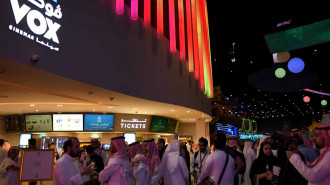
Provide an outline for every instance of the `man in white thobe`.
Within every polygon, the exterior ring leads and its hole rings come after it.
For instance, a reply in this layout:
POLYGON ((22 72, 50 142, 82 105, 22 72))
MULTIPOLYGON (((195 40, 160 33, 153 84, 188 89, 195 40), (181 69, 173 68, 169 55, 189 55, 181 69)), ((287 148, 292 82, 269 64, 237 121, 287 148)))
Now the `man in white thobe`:
POLYGON ((80 143, 78 139, 74 137, 73 137, 66 140, 63 147, 64 151, 63 156, 56 162, 54 170, 54 185, 80 185, 89 180, 89 175, 94 172, 92 164, 84 169, 85 170, 80 171, 76 158, 78 157, 78 153, 80 150, 80 143))
POLYGON ((204 165, 207 158, 211 153, 209 148, 208 147, 208 143, 207 139, 206 139, 202 137, 202 138, 199 139, 199 151, 196 151, 192 157, 191 156, 190 168, 191 174, 194 178, 194 184, 198 182, 198 179, 201 173, 201 170, 204 165))
POLYGON ((9 152, 5 149, 3 147, 5 141, 2 139, 0 139, 0 164, 1 164, 3 160, 7 157, 7 152, 9 152))
POLYGON ((295 153, 292 151, 287 151, 287 156, 289 160, 292 164, 303 177, 308 180, 308 184, 310 185, 314 184, 321 185, 329 185, 330 183, 330 129, 330 125, 320 125, 319 127, 315 128, 315 136, 314 141, 316 145, 320 150, 320 155, 311 165, 310 163, 306 165, 302 160, 299 155, 295 153))

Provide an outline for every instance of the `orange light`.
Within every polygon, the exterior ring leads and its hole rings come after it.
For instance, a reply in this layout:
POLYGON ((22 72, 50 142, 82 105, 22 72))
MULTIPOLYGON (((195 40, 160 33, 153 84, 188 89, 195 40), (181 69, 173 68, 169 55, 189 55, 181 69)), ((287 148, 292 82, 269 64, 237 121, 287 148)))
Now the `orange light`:
POLYGON ((163 37, 164 28, 163 15, 163 0, 157 0, 157 38, 160 39, 163 37))
POLYGON ((192 32, 192 28, 191 11, 191 4, 190 0, 186 0, 186 8, 187 26, 187 35, 188 53, 189 71, 189 72, 193 72, 194 70, 194 66, 193 49, 192 32))
POLYGON ((182 61, 186 60, 186 54, 185 37, 185 33, 184 16, 184 11, 183 0, 178 0, 178 5, 179 21, 179 32, 180 44, 180 60, 182 61))
POLYGON ((201 20, 201 9, 200 4, 201 0, 196 0, 199 2, 196 2, 196 6, 197 24, 197 33, 198 39, 199 53, 200 77, 200 87, 203 92, 205 90, 204 77, 204 69, 203 52, 203 43, 204 41, 203 36, 203 32, 201 20))

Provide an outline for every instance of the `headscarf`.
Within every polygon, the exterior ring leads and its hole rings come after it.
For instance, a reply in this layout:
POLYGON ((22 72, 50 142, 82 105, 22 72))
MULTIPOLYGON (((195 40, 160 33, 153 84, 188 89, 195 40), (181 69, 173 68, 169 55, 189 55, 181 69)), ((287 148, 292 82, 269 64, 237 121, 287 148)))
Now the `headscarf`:
POLYGON ((265 140, 266 138, 271 137, 269 133, 264 133, 266 134, 263 134, 262 138, 260 140, 257 150, 257 158, 259 156, 261 145, 265 140))
POLYGON ((310 148, 314 148, 313 147, 309 141, 302 132, 301 130, 297 129, 293 129, 291 130, 292 136, 294 134, 298 134, 302 139, 304 143, 304 145, 310 148))
POLYGON ((155 143, 153 139, 149 140, 144 140, 143 142, 147 148, 148 152, 147 157, 147 159, 149 163, 149 171, 150 175, 152 175, 157 167, 157 166, 161 164, 159 152, 155 143))
POLYGON ((135 143, 130 144, 128 148, 129 151, 130 149, 131 164, 132 168, 133 168, 140 164, 140 163, 144 163, 148 165, 148 162, 146 156, 144 155, 142 146, 139 142, 135 142, 135 143), (138 156, 140 157, 136 157, 137 154, 143 154, 138 156))
POLYGON ((180 156, 180 151, 181 141, 177 140, 173 140, 168 146, 165 151, 163 157, 161 162, 165 170, 167 165, 168 170, 169 168, 172 175, 178 167, 178 160, 180 156))
POLYGON ((252 149, 253 143, 253 142, 249 140, 245 142, 245 145, 243 150, 243 154, 246 156, 249 149, 252 149))
POLYGON ((91 143, 97 143, 97 145, 98 153, 97 153, 100 157, 102 153, 102 151, 100 140, 99 142, 98 139, 93 139, 92 138, 91 143))
POLYGON ((112 143, 115 147, 117 151, 113 155, 114 158, 120 158, 129 159, 128 153, 127 151, 127 147, 125 143, 124 138, 123 136, 119 136, 121 137, 116 137, 111 139, 111 145, 112 143))
POLYGON ((312 169, 315 166, 321 161, 328 151, 330 151, 330 125, 321 125, 315 128, 315 129, 320 131, 320 132, 324 138, 325 140, 325 145, 324 149, 325 148, 318 158, 315 160, 313 164, 308 164, 307 166, 311 167, 312 169))

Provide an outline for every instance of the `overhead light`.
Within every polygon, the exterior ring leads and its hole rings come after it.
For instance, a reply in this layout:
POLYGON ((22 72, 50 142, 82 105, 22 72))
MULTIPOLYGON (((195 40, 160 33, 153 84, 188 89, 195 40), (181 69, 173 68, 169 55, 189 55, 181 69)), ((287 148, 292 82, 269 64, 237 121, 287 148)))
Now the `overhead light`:
POLYGON ((95 110, 92 111, 95 112, 95 110))
POLYGON ((171 109, 172 112, 175 110, 171 109))
POLYGON ((189 109, 187 112, 188 113, 190 113, 189 109))
POLYGON ((63 106, 60 104, 56 106, 61 107, 63 106))
POLYGON ((114 108, 111 106, 107 107, 110 108, 114 108))
POLYGON ((133 107, 132 109, 139 109, 137 107, 133 107))
POLYGON ((30 106, 36 106, 34 104, 30 104, 30 106))
POLYGON ((38 110, 35 111, 38 112, 38 110))

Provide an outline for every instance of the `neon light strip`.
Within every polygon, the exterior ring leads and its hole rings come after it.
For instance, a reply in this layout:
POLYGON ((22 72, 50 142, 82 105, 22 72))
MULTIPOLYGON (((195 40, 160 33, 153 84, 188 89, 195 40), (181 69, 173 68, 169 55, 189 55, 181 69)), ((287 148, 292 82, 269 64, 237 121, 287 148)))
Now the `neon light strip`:
POLYGON ((148 28, 146 29, 150 28, 151 22, 151 10, 150 8, 151 4, 150 0, 144 0, 144 24, 145 28, 148 28))
POLYGON ((174 0, 168 0, 169 6, 169 27, 170 43, 170 52, 174 53, 175 51, 176 53, 176 38, 175 21, 175 7, 174 0))
POLYGON ((186 0, 186 8, 187 26, 187 35, 188 53, 189 71, 190 72, 194 72, 194 67, 193 50, 192 33, 192 28, 191 11, 191 4, 190 0, 186 0))
POLYGON ((183 0, 178 0, 178 4, 179 22, 179 28, 180 50, 180 60, 182 61, 186 60, 186 56, 185 41, 185 32, 184 17, 184 13, 183 0))
POLYGON ((194 53, 195 71, 195 78, 197 81, 200 77, 199 71, 200 73, 199 66, 199 61, 198 44, 197 23, 196 6, 196 0, 191 0, 192 16, 192 22, 193 40, 193 47, 194 53))
POLYGON ((212 68, 211 57, 210 40, 209 30, 208 13, 207 4, 206 4, 207 2, 205 1, 205 10, 206 22, 208 37, 207 35, 208 41, 208 53, 209 57, 208 55, 209 68, 210 88, 210 92, 211 94, 209 98, 213 98, 214 97, 213 82, 212 68))
POLYGON ((164 31, 163 14, 163 0, 157 0, 157 38, 160 39, 163 37, 164 31))
POLYGON ((200 12, 201 26, 203 41, 203 47, 202 45, 203 51, 203 62, 204 82, 205 94, 208 96, 210 96, 210 87, 209 78, 208 59, 207 59, 209 55, 208 54, 208 37, 206 25, 205 8, 205 3, 204 5, 205 0, 201 0, 199 1, 200 5, 200 12))
POLYGON ((116 0, 116 12, 118 15, 122 15, 124 12, 124 0, 116 0))
POLYGON ((211 63, 210 46, 209 37, 208 20, 207 7, 206 2, 207 1, 203 0, 202 4, 203 6, 202 10, 203 12, 203 16, 202 18, 203 22, 204 36, 205 62, 206 63, 205 67, 207 68, 205 75, 208 78, 205 80, 205 84, 207 91, 206 91, 209 98, 211 98, 213 93, 212 94, 213 89, 212 88, 213 84, 212 80, 211 63))
POLYGON ((199 2, 196 2, 196 6, 197 24, 197 35, 198 39, 199 55, 200 74, 200 87, 203 92, 205 89, 204 79, 203 56, 203 36, 201 24, 200 5, 200 0, 196 0, 199 2))
POLYGON ((330 94, 328 93, 321 92, 310 89, 307 88, 303 90, 305 91, 317 94, 328 96, 330 96, 330 94))
POLYGON ((138 20, 138 0, 131 0, 131 19, 135 21, 138 20))

